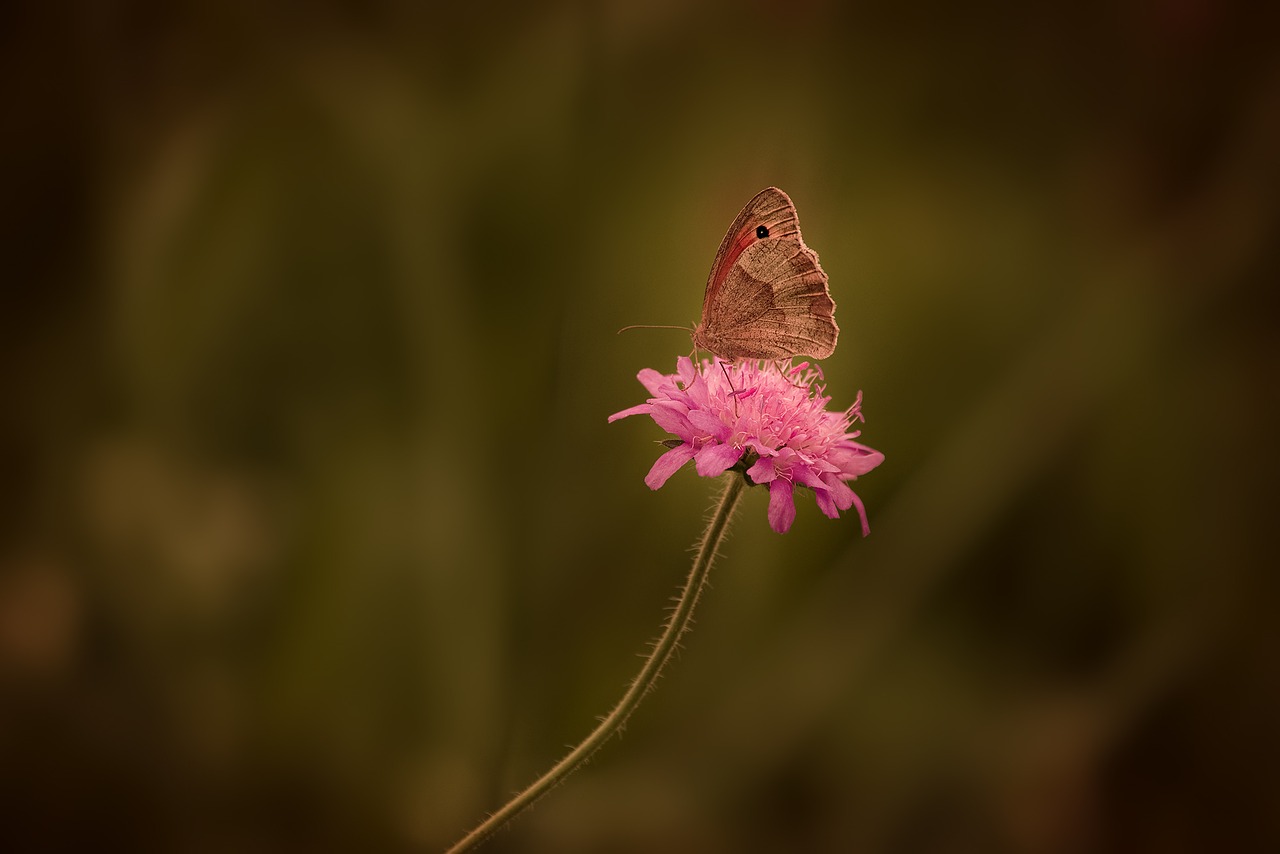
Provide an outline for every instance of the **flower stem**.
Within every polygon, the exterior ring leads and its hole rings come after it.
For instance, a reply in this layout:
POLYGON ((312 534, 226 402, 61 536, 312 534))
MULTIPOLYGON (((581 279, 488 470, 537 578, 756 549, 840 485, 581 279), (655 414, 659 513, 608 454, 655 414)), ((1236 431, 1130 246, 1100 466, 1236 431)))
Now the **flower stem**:
POLYGON ((726 477, 727 483, 700 542, 691 570, 660 636, 645 659, 640 671, 618 703, 590 734, 563 759, 449 849, 447 854, 457 854, 474 849, 500 828, 583 765, 608 739, 623 728, 627 720, 656 682, 675 651, 682 636, 691 626, 693 613, 719 547, 725 536, 729 522, 745 486, 745 478, 733 472, 726 477))

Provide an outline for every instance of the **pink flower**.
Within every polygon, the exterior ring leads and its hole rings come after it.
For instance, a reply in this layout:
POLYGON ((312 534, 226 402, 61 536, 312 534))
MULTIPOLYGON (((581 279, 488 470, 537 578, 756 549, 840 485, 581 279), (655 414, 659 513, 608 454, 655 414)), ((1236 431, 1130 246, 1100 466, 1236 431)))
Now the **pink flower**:
POLYGON ((797 486, 812 489, 819 509, 831 519, 855 506, 861 518, 864 536, 870 533, 864 505, 847 483, 882 463, 883 454, 854 441, 861 432, 848 430, 854 421, 861 421, 861 393, 850 408, 839 413, 825 410, 831 398, 825 395, 821 370, 806 363, 703 361, 696 367, 689 357, 680 357, 675 374, 664 375, 653 369, 642 370, 637 377, 652 396, 647 402, 609 416, 609 422, 641 413, 651 416, 660 427, 678 438, 665 441, 668 450, 658 458, 644 481, 652 489, 658 489, 691 458, 699 476, 716 476, 733 467, 744 472, 750 483, 770 485, 769 522, 774 531, 786 533, 795 519, 794 491, 797 486))

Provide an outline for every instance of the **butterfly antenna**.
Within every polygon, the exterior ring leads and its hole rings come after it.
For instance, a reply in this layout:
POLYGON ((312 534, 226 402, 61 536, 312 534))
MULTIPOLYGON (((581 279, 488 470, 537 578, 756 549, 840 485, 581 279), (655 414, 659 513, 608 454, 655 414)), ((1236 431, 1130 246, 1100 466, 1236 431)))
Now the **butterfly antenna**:
POLYGON ((692 327, 673 325, 656 325, 639 324, 626 326, 618 330, 617 335, 629 330, 638 329, 673 329, 682 330, 688 332, 692 332, 692 327))

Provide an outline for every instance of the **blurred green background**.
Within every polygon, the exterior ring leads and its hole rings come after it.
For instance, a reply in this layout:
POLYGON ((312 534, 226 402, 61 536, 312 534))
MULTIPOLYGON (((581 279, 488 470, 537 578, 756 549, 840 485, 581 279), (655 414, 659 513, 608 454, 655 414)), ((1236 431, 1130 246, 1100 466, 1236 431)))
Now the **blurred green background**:
POLYGON ((0 847, 12 851, 407 851, 442 849, 581 738, 621 693, 683 576, 716 485, 684 470, 657 494, 642 484, 662 434, 644 418, 607 426, 605 416, 644 400, 638 369, 671 370, 690 343, 680 331, 614 332, 627 323, 693 323, 717 242, 743 203, 767 184, 789 191, 830 279, 843 336, 825 369, 837 407, 865 392, 865 440, 888 459, 858 484, 873 530, 863 541, 856 517, 827 521, 806 496, 789 535, 769 531, 762 489, 749 493, 685 651, 620 739, 490 845, 492 852, 1162 852, 1274 850, 1280 837, 1280 686, 1275 535, 1280 68, 1272 12, 1204 0, 1151 0, 1044 7, 732 2, 429 4, 71 3, 4 13, 4 240, 0 588, 0 847))

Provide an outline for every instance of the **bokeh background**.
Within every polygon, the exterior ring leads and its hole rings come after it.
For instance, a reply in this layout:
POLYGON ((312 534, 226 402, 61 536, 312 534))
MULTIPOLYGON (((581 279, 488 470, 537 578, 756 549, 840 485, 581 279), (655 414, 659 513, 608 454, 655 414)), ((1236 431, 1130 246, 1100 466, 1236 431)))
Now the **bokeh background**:
POLYGON ((1039 6, 720 2, 386 3, 68 3, 6 11, 0 37, 5 109, 0 464, 0 847, 10 851, 413 851, 442 849, 581 738, 621 694, 682 576, 717 485, 685 470, 656 494, 642 484, 662 436, 648 420, 604 421, 643 399, 639 368, 671 369, 690 344, 680 331, 614 332, 624 324, 694 322, 713 252, 740 205, 770 183, 788 190, 830 277, 843 336, 826 369, 835 406, 865 393, 865 440, 888 460, 857 484, 873 526, 824 519, 807 498, 787 536, 767 529, 764 494, 749 493, 682 655, 621 738, 490 845, 492 852, 1163 852, 1275 850, 1280 836, 1280 686, 1275 539, 1280 58, 1267 5, 1165 0, 1039 6))

